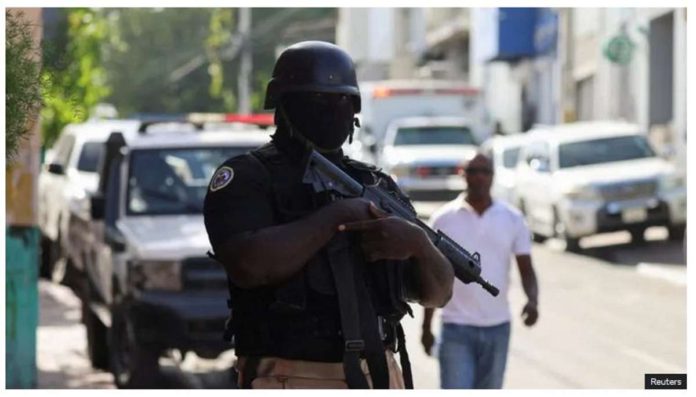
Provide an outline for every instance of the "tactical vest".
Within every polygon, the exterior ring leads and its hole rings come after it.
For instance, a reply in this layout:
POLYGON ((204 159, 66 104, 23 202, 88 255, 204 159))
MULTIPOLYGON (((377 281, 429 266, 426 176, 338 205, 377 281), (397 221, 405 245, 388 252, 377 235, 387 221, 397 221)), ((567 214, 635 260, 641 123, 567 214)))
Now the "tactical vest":
MULTIPOLYGON (((399 322, 406 313, 412 314, 403 292, 405 264, 402 260, 366 264, 361 249, 346 234, 338 234, 307 263, 304 268, 283 285, 242 290, 230 282, 230 317, 226 325, 226 338, 233 337, 237 355, 247 357, 248 369, 243 369, 247 388, 255 374, 253 367, 260 357, 272 357, 323 362, 344 362, 347 384, 352 388, 366 388, 367 384, 359 366, 359 358, 366 358, 375 389, 388 387, 388 377, 384 349, 389 348, 399 353, 406 386, 412 389, 412 379, 403 330, 399 322)), ((274 217, 279 224, 295 221, 306 216, 335 199, 327 193, 316 194, 310 185, 301 183, 305 168, 271 143, 253 151, 249 155, 264 171, 271 182, 274 217)), ((386 175, 379 173, 374 167, 345 158, 346 171, 357 180, 369 184, 379 183, 402 200, 408 201, 386 175)))

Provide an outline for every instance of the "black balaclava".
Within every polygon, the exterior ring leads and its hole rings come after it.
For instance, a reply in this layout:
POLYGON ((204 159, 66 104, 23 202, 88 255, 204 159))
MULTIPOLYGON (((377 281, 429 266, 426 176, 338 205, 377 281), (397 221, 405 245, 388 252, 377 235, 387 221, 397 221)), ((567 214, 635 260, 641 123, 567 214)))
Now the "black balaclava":
POLYGON ((344 142, 353 133, 354 114, 353 99, 349 95, 330 93, 304 92, 295 92, 284 95, 281 101, 281 113, 284 112, 290 123, 290 134, 295 138, 300 140, 305 139, 321 152, 335 152, 339 150, 344 142), (298 131, 302 137, 294 136, 298 131))

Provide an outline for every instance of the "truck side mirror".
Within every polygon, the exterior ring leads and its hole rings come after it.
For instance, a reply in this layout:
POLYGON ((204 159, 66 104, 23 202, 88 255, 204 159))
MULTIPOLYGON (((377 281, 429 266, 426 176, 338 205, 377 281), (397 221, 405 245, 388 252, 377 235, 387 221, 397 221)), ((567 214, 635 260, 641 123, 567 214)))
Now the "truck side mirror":
POLYGON ((548 160, 543 158, 534 158, 529 163, 531 168, 540 173, 546 173, 550 172, 550 166, 548 160))
POLYGON ((107 226, 105 230, 105 242, 112 247, 113 252, 122 252, 126 251, 127 246, 126 241, 122 235, 111 226, 107 226))
POLYGON ((100 220, 104 219, 105 209, 105 198, 100 195, 95 195, 90 197, 90 212, 92 220, 100 220))
POLYGON ((50 163, 47 168, 48 172, 57 175, 63 175, 65 174, 65 170, 62 164, 54 163, 50 163))

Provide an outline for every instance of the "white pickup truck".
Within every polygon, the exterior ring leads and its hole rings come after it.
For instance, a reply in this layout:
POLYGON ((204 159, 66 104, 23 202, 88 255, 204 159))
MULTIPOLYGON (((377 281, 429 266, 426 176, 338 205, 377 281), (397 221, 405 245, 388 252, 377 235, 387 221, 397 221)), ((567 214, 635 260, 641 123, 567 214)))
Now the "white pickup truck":
POLYGON ((98 180, 97 168, 103 152, 103 144, 111 132, 118 131, 126 134, 135 132, 141 123, 135 120, 95 120, 77 124, 71 124, 65 127, 56 143, 47 151, 45 163, 40 173, 38 182, 39 202, 38 206, 39 224, 42 236, 42 258, 40 266, 40 276, 60 281, 69 267, 77 264, 69 260, 71 247, 70 224, 74 217, 88 218, 88 196, 96 191, 98 180))
POLYGON ((469 120, 455 117, 412 117, 398 119, 389 124, 384 142, 380 145, 382 154, 378 165, 386 172, 392 175, 402 190, 414 200, 450 200, 463 191, 466 187, 463 171, 464 164, 476 154, 480 142, 472 130, 469 120))

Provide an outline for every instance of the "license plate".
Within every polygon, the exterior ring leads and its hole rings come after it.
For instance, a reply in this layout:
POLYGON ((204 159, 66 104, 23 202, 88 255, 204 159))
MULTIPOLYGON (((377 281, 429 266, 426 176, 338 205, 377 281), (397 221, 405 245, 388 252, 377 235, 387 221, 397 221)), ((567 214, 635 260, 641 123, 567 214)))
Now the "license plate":
POLYGON ((644 208, 633 208, 627 209, 622 211, 622 219, 624 223, 636 223, 644 221, 647 219, 647 210, 644 208))

